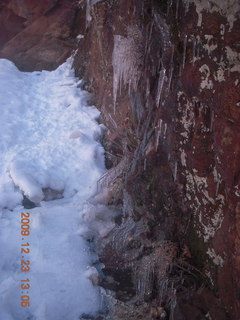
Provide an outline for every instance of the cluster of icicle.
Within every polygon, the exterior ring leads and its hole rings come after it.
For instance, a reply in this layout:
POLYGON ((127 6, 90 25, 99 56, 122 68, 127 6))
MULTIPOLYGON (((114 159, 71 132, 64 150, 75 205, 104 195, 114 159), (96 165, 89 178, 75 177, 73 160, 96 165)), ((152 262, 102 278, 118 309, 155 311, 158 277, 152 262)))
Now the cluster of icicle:
POLYGON ((132 26, 127 28, 127 37, 119 35, 114 35, 114 48, 112 57, 113 73, 113 92, 114 108, 115 108, 118 89, 121 93, 121 85, 128 85, 129 91, 136 90, 141 74, 141 66, 143 63, 144 56, 143 43, 143 37, 141 32, 138 27, 132 26))
MULTIPOLYGON (((91 21, 92 19, 91 14, 91 10, 92 6, 101 1, 105 1, 103 0, 85 0, 86 2, 85 1, 86 7, 86 25, 88 25, 91 21)), ((79 0, 79 5, 84 5, 84 0, 79 0)))

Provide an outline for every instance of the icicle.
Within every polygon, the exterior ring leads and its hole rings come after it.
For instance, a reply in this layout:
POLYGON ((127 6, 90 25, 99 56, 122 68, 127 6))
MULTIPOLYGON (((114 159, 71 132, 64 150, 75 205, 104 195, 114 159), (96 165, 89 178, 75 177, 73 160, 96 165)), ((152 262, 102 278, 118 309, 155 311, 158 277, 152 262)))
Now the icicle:
POLYGON ((177 20, 178 18, 179 4, 179 0, 177 0, 176 7, 176 13, 175 14, 177 20))
POLYGON ((136 283, 137 295, 138 299, 143 299, 146 294, 148 295, 152 290, 152 286, 154 267, 154 261, 151 260, 149 256, 145 256, 144 258, 143 256, 142 262, 134 271, 134 276, 136 283))
POLYGON ((115 121, 112 117, 110 113, 108 115, 111 121, 116 128, 117 128, 117 125, 115 121))
POLYGON ((149 40, 151 38, 152 34, 153 27, 154 23, 154 19, 151 23, 150 27, 149 40))
POLYGON ((215 194, 217 198, 219 191, 220 180, 218 177, 216 188, 216 193, 215 194))
POLYGON ((147 55, 147 52, 148 54, 150 48, 149 44, 152 34, 153 27, 154 21, 152 21, 150 25, 150 27, 147 37, 145 47, 145 55, 147 55))
POLYGON ((165 123, 164 126, 164 136, 163 138, 165 141, 167 129, 167 123, 165 123))
POLYGON ((174 183, 176 180, 177 174, 178 164, 179 163, 175 162, 174 171, 174 183))
POLYGON ((172 281, 171 295, 170 310, 170 320, 174 320, 174 310, 176 306, 177 302, 176 301, 176 289, 173 288, 173 283, 172 281))
POLYGON ((160 281, 160 285, 159 296, 160 301, 163 300, 164 297, 167 290, 168 286, 169 279, 167 278, 165 279, 164 277, 164 279, 160 281))
POLYGON ((91 23, 92 18, 91 13, 91 7, 100 1, 102 0, 86 0, 86 25, 87 27, 90 21, 91 23))
POLYGON ((134 6, 133 13, 133 15, 136 15, 136 6, 134 6))
POLYGON ((146 96, 145 94, 146 99, 148 99, 150 92, 150 82, 148 77, 146 81, 147 82, 146 87, 146 96))
POLYGON ((159 76, 158 85, 157 91, 156 102, 157 107, 159 107, 160 99, 161 99, 161 95, 163 87, 164 82, 165 80, 165 76, 166 70, 164 67, 160 72, 159 76))
POLYGON ((128 85, 128 95, 130 96, 131 93, 132 81, 130 78, 128 85))
POLYGON ((194 60, 198 60, 200 57, 199 50, 200 52, 200 44, 201 42, 199 34, 196 38, 197 38, 197 43, 196 44, 197 48, 196 53, 196 59, 194 60))
POLYGON ((188 1, 185 1, 185 16, 187 14, 189 10, 189 6, 190 0, 186 0, 188 1))
POLYGON ((142 43, 143 39, 141 31, 136 26, 132 26, 127 28, 128 34, 126 38, 120 35, 114 35, 114 45, 112 57, 113 73, 113 104, 115 110, 117 94, 120 87, 120 93, 122 85, 128 87, 129 92, 136 90, 141 76, 141 66, 144 61, 144 47, 142 43))
POLYGON ((156 126, 157 131, 157 135, 156 142, 155 151, 157 151, 159 143, 159 139, 161 134, 162 123, 162 119, 160 119, 157 128, 156 126))
POLYGON ((159 127, 159 131, 161 132, 162 124, 162 119, 159 119, 159 125, 158 123, 159 127))
POLYGON ((175 49, 175 47, 173 44, 172 49, 171 56, 170 63, 171 67, 173 65, 173 61, 175 49))
POLYGON ((184 69, 185 64, 186 54, 187 40, 187 35, 185 35, 184 40, 183 55, 182 70, 184 69))
POLYGON ((127 217, 131 217, 133 213, 133 205, 132 200, 129 194, 125 191, 123 193, 123 213, 125 218, 127 217))
POLYGON ((168 95, 171 87, 171 85, 172 77, 174 68, 173 61, 174 54, 175 48, 173 44, 172 49, 170 64, 169 78, 168 82, 167 93, 168 95))
POLYGON ((142 16, 144 17, 144 2, 142 2, 141 15, 142 16))
POLYGON ((92 18, 90 13, 91 7, 91 0, 86 0, 86 25, 87 27, 92 18))
POLYGON ((160 131, 157 131, 157 135, 156 142, 155 151, 157 152, 158 147, 159 143, 160 133, 160 131))
MULTIPOLYGON (((159 58, 159 60, 158 59, 157 70, 159 70, 162 64, 162 57, 161 58, 159 58)), ((158 57, 160 56, 158 55, 158 57)), ((154 70, 156 70, 155 68, 154 70)), ((156 68, 156 67, 155 67, 156 68)))
POLYGON ((144 160, 144 171, 146 171, 147 161, 146 157, 144 160))
POLYGON ((116 101, 117 97, 117 93, 122 80, 122 76, 120 66, 119 68, 119 63, 122 63, 121 58, 120 60, 118 51, 120 50, 120 44, 123 37, 119 35, 115 35, 114 38, 114 47, 112 59, 112 63, 114 71, 113 74, 113 98, 114 112, 115 114, 116 101))
POLYGON ((173 0, 169 0, 171 1, 168 1, 167 10, 167 15, 169 15, 170 9, 171 9, 173 0))
POLYGON ((194 65, 196 57, 195 54, 196 56, 196 39, 193 35, 192 44, 192 64, 194 65))
POLYGON ((123 157, 116 167, 110 169, 104 174, 102 176, 98 181, 98 190, 99 190, 105 187, 105 188, 107 187, 113 182, 122 174, 125 172, 125 169, 128 162, 128 158, 127 157, 123 157))
POLYGON ((210 128, 210 132, 213 132, 214 116, 214 112, 212 110, 211 115, 211 119, 210 128))
POLYGON ((169 76, 168 85, 167 89, 167 93, 171 92, 170 91, 172 78, 173 72, 173 68, 174 70, 173 66, 170 67, 169 76))

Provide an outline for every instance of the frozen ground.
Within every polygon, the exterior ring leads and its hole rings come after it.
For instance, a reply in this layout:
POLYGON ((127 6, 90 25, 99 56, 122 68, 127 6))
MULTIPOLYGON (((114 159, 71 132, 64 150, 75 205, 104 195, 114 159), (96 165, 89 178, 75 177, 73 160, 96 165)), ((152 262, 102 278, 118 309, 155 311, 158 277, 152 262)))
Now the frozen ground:
POLYGON ((79 89, 79 81, 74 77, 70 60, 52 72, 21 73, 10 61, 0 59, 0 96, 1 106, 0 129, 0 266, 0 320, 77 320, 82 313, 93 313, 98 310, 100 303, 99 291, 88 278, 90 271, 89 267, 96 258, 90 250, 81 235, 85 226, 81 219, 82 209, 86 211, 87 201, 95 191, 97 181, 104 171, 104 162, 103 149, 97 139, 101 134, 101 126, 96 122, 99 112, 93 107, 87 106, 87 94, 79 89), (21 235, 21 212, 30 212, 30 236, 21 235), (38 205, 32 209, 25 209, 22 205, 23 196, 38 205), (21 307, 21 298, 24 294, 30 297, 30 307, 21 307), (21 260, 30 260, 30 271, 21 271, 21 260), (28 279, 31 287, 27 290, 20 287, 23 279, 28 279), (29 243, 30 253, 20 253, 24 243, 29 243))

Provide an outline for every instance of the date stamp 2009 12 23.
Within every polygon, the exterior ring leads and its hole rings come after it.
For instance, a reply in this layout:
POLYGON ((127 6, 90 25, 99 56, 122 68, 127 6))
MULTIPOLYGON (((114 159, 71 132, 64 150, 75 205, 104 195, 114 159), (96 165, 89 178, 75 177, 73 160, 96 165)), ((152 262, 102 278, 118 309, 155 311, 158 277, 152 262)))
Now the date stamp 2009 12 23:
MULTIPOLYGON (((21 251, 21 262, 20 267, 22 272, 29 272, 30 270, 30 261, 28 258, 28 256, 30 252, 30 243, 25 241, 26 236, 28 241, 28 237, 30 234, 30 213, 23 213, 22 211, 21 216, 21 234, 22 238, 21 251)), ((30 299, 29 292, 31 285, 30 286, 30 281, 27 277, 27 279, 22 279, 21 282, 21 294, 22 292, 21 299, 21 306, 24 307, 30 307, 30 299)))

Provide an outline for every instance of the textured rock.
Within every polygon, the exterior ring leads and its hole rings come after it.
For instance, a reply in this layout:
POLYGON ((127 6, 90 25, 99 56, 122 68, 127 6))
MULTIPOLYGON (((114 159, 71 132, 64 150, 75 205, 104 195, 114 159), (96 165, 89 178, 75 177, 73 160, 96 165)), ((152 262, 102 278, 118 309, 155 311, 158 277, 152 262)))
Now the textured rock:
POLYGON ((0 13, 4 18, 2 21, 4 28, 0 30, 0 38, 2 45, 0 52, 0 58, 9 58, 17 64, 20 69, 29 71, 34 70, 48 69, 50 70, 55 68, 69 57, 75 46, 75 40, 74 25, 77 11, 72 2, 67 0, 62 0, 56 1, 50 0, 37 2, 29 0, 23 1, 10 1, 5 5, 0 13), (5 13, 8 12, 7 18, 5 13))
POLYGON ((8 3, 8 8, 12 10, 16 15, 23 17, 27 19, 31 19, 36 16, 43 15, 47 13, 56 6, 59 2, 59 0, 44 0, 36 2, 37 1, 27 0, 18 1, 16 0, 10 0, 8 3))
POLYGON ((1 29, 0 36, 0 48, 2 48, 6 42, 7 42, 12 38, 18 33, 22 31, 24 28, 24 22, 27 21, 23 18, 14 14, 12 11, 7 8, 1 8, 0 6, 0 31, 1 29))
MULTIPOLYGON (((99 3, 92 8, 92 20, 80 44, 80 50, 75 59, 76 72, 85 78, 88 88, 92 89, 96 97, 95 101, 102 112, 102 120, 108 128, 105 139, 109 166, 116 166, 122 155, 129 154, 130 162, 122 171, 122 191, 121 198, 126 218, 110 237, 108 244, 102 249, 102 255, 107 271, 119 280, 123 275, 136 272, 139 261, 145 266, 146 274, 142 274, 147 292, 137 299, 150 300, 165 305, 175 319, 238 319, 240 310, 238 292, 240 287, 239 276, 239 235, 238 231, 239 201, 239 121, 240 117, 239 96, 239 7, 237 1, 216 2, 212 0, 210 5, 205 1, 175 1, 167 5, 160 1, 155 1, 153 6, 143 1, 132 1, 119 2, 105 1, 99 3), (169 261, 169 266, 178 265, 174 271, 176 279, 183 262, 189 266, 183 278, 192 277, 196 292, 188 283, 179 291, 178 282, 174 283, 176 299, 169 298, 170 288, 166 288, 163 298, 146 275, 150 271, 154 280, 161 289, 163 281, 154 265, 149 266, 146 260, 164 240, 177 244, 178 254, 169 261), (190 301, 183 295, 181 290, 190 293, 190 301), (116 84, 121 83, 121 76, 123 81, 121 90, 116 90, 116 84), (201 284, 207 288, 202 291, 197 289, 201 284), (197 277, 193 270, 200 272, 197 277), (130 265, 135 264, 132 271, 130 265), (138 246, 133 250, 133 244, 138 246)), ((170 280, 173 275, 167 273, 170 280)))

